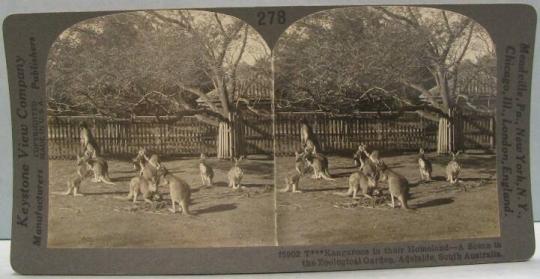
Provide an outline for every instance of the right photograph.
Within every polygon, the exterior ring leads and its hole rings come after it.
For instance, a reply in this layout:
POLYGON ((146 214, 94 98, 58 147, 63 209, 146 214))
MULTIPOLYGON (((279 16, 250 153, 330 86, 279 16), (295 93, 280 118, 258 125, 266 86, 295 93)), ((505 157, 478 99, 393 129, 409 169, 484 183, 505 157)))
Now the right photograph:
POLYGON ((284 32, 273 50, 275 103, 274 140, 278 245, 317 245, 360 244, 498 237, 500 232, 496 163, 495 121, 497 89, 497 68, 495 46, 486 30, 478 23, 463 15, 440 9, 400 6, 365 6, 332 9, 312 14, 297 21, 284 32))

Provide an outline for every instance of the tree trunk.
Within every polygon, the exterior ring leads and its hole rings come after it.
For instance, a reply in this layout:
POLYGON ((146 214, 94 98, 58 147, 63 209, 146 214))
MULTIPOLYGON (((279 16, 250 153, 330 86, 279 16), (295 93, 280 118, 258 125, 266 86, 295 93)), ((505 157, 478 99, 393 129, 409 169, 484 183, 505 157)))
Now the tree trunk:
POLYGON ((240 117, 236 114, 230 113, 229 119, 229 123, 223 121, 219 123, 218 129, 217 144, 217 158, 222 159, 229 159, 243 155, 244 155, 244 141, 243 124, 240 117))
POLYGON ((459 150, 463 149, 462 140, 462 126, 461 124, 462 120, 459 111, 454 108, 450 108, 448 112, 450 117, 448 119, 443 117, 439 118, 438 130, 437 147, 437 152, 440 154, 446 154, 450 152, 455 152, 459 150))

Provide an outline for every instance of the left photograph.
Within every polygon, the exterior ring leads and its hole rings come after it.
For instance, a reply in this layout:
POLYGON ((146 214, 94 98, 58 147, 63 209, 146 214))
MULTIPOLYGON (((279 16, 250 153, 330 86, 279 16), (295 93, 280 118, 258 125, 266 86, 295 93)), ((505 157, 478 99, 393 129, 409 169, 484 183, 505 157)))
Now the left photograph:
POLYGON ((168 10, 120 13, 93 18, 76 24, 61 33, 49 51, 46 74, 48 110, 49 200, 48 229, 48 248, 106 248, 110 247, 141 248, 246 247, 275 245, 274 194, 274 177, 271 52, 264 41, 255 30, 241 20, 225 14, 203 11, 168 10))

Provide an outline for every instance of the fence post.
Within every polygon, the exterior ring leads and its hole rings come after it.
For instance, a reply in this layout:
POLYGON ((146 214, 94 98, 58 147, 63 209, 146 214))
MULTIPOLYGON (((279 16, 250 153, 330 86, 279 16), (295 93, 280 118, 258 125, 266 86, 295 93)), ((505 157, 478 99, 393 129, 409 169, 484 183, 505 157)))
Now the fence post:
POLYGON ((493 116, 491 117, 490 118, 490 148, 493 152, 495 149, 495 117, 493 116))

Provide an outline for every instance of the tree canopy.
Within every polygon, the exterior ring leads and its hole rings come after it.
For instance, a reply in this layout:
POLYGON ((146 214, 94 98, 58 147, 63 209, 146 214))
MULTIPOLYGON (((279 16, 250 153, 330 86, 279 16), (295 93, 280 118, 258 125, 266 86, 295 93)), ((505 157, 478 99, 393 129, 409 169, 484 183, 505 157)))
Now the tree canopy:
POLYGON ((318 110, 339 113, 348 113, 369 110, 414 110, 431 119, 436 119, 447 112, 449 108, 459 106, 477 108, 473 103, 474 95, 467 99, 468 92, 458 90, 465 79, 475 75, 473 69, 483 69, 482 79, 493 81, 491 94, 495 92, 494 72, 495 56, 492 43, 486 31, 479 25, 465 16, 442 10, 411 7, 366 7, 340 8, 321 12, 305 17, 291 26, 279 40, 274 50, 275 62, 276 105, 278 110, 318 110))
POLYGON ((215 124, 219 119, 226 119, 235 106, 238 83, 269 81, 270 63, 270 53, 266 45, 255 31, 241 20, 226 15, 210 12, 177 10, 173 11, 132 12, 99 17, 81 22, 65 30, 53 45, 49 54, 47 68, 47 89, 50 114, 93 114, 117 117, 136 115, 195 115, 203 121, 215 124), (217 90, 219 100, 211 100, 206 94, 217 90))

